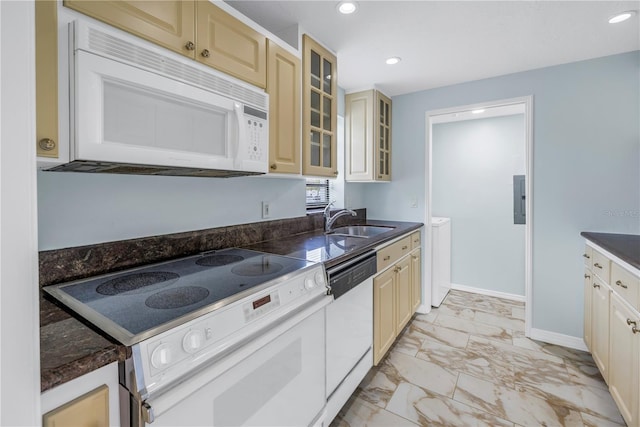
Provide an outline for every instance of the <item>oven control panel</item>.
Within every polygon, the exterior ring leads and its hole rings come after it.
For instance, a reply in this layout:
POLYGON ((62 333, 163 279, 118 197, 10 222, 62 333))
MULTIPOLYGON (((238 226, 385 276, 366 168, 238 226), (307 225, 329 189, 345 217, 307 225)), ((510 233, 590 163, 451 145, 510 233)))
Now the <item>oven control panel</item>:
POLYGON ((326 280, 323 267, 319 265, 306 270, 302 273, 228 305, 199 317, 182 325, 133 346, 134 353, 138 354, 147 387, 157 387, 176 378, 221 353, 228 351, 257 332, 261 331, 271 323, 276 323, 307 301, 326 293, 326 280))

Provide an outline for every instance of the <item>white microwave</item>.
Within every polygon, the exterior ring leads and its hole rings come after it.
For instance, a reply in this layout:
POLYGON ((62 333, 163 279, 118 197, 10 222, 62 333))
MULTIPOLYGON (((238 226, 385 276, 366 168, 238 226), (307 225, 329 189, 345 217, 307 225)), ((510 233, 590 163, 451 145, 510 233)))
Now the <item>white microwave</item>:
POLYGON ((268 169, 268 95, 262 90, 112 28, 76 21, 70 24, 71 83, 71 124, 70 163, 55 167, 49 170, 64 171, 200 176, 235 176, 267 173, 268 169))

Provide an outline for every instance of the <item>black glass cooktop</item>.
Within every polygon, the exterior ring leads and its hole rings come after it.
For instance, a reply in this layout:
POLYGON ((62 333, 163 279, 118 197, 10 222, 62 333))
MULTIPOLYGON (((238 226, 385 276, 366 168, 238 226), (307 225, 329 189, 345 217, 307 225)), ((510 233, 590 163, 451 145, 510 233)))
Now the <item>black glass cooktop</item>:
POLYGON ((242 249, 231 248, 121 272, 44 288, 44 290, 100 328, 108 332, 111 328, 104 328, 102 324, 111 322, 134 336, 180 318, 207 306, 248 295, 258 286, 314 264, 305 260, 242 249))

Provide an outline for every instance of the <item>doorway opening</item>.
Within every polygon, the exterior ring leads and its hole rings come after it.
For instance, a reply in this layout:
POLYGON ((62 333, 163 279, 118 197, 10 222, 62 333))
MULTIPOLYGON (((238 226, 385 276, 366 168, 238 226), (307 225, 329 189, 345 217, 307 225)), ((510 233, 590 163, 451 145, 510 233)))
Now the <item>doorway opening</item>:
MULTIPOLYGON (((460 267, 462 259, 467 261, 464 268, 452 269, 451 280, 456 288, 525 302, 525 335, 529 338, 532 320, 532 205, 533 156, 532 121, 532 96, 455 107, 426 112, 426 122, 425 225, 427 254, 433 254, 434 233, 442 216, 447 216, 451 211, 452 251, 456 251, 456 242, 460 241, 459 252, 452 252, 452 266, 460 267), (501 275, 493 286, 473 285, 474 271, 486 281, 493 280, 490 274, 501 275), (511 289, 505 284, 520 273, 525 285, 516 284, 511 289), (500 258, 501 245, 510 243, 514 252, 500 258), (490 130, 504 125, 499 137, 490 130), (494 217, 501 217, 502 226, 490 221, 494 217), (492 230, 502 234, 489 241, 492 230), (507 140, 515 136, 517 147, 507 140), (472 259, 474 250, 483 255, 472 259), (478 131, 472 139, 464 137, 478 131), (475 211, 477 218, 475 225, 472 220, 475 211), (491 252, 496 252, 495 258, 491 259, 491 252), (490 209, 501 209, 493 214, 490 209), (460 284, 456 280, 469 282, 460 284)), ((432 274, 425 274, 425 304, 439 306, 437 287, 435 293, 432 274)), ((433 272, 432 256, 424 256, 425 271, 433 272)))

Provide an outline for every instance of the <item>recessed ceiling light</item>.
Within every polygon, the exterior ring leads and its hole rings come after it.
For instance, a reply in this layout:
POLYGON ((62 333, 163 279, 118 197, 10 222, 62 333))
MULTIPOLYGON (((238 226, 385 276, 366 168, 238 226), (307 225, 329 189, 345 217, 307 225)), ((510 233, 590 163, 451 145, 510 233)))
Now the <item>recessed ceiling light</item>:
POLYGON ((619 23, 627 20, 636 14, 636 11, 632 10, 631 11, 627 11, 619 13, 609 18, 608 22, 612 24, 619 23))
POLYGON ((401 60, 401 58, 399 57, 391 57, 385 60, 386 64, 390 65, 394 65, 400 62, 401 60))
POLYGON ((338 4, 337 8, 340 13, 345 14, 351 14, 355 12, 356 12, 357 8, 357 3, 356 3, 352 1, 343 1, 338 4))
POLYGON ((486 109, 474 109, 476 110, 471 110, 472 114, 480 114, 486 111, 484 110, 486 109))

